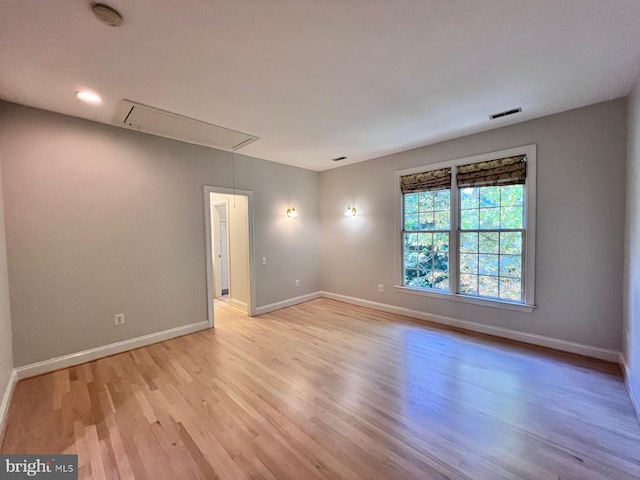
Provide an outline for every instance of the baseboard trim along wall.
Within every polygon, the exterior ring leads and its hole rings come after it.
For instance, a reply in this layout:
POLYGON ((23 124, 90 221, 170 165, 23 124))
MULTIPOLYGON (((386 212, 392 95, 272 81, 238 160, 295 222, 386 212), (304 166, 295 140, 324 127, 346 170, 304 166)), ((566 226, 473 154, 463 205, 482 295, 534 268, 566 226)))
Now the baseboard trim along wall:
POLYGON ((322 297, 322 292, 313 292, 313 293, 291 298, 281 301, 269 304, 256 308, 256 315, 260 315, 291 306, 309 301, 318 298, 322 297))
POLYGON ((631 369, 627 362, 622 362, 621 365, 623 371, 625 383, 633 406, 639 421, 640 421, 640 386, 635 382, 634 378, 631 374, 631 369))
POLYGON ((327 298, 369 308, 419 319, 431 322, 504 338, 521 342, 567 352, 574 353, 615 363, 620 363, 620 352, 581 344, 549 337, 480 324, 473 322, 442 316, 430 314, 402 307, 367 300, 329 292, 322 291, 320 296, 327 298))
MULTIPOLYGON (((443 316, 435 315, 402 307, 358 298, 330 292, 320 291, 269 304, 256 308, 256 315, 260 315, 322 297, 373 309, 423 320, 438 324, 449 326, 567 352, 621 364, 625 373, 625 377, 636 409, 640 411, 640 390, 637 385, 633 385, 625 364, 621 359, 620 352, 518 331, 485 325, 443 316)), ((91 361, 203 330, 209 328, 208 320, 167 330, 67 355, 20 367, 14 369, 12 376, 0 406, 0 420, 5 412, 14 384, 20 380, 91 361)))
POLYGON ((11 374, 6 388, 0 404, 0 445, 4 437, 5 428, 6 426, 5 421, 7 416, 10 403, 13 394, 14 388, 17 382, 17 373, 15 369, 13 369, 11 374))
POLYGON ((79 352, 24 366, 14 369, 17 375, 17 380, 35 376, 66 368, 145 346, 203 330, 209 328, 209 321, 203 321, 158 332, 79 352))
POLYGON ((229 304, 246 312, 247 310, 247 303, 243 302, 239 300, 233 298, 229 300, 229 304))

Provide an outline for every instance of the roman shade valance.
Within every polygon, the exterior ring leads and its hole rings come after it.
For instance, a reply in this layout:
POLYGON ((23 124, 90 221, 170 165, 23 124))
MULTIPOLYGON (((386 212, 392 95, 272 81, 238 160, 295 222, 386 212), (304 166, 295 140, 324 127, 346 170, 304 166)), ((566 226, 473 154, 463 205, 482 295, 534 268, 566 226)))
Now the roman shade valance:
POLYGON ((444 168, 441 169, 401 176, 400 181, 401 190, 403 194, 427 191, 450 189, 451 187, 451 168, 444 168))
POLYGON ((526 177, 526 155, 515 156, 464 165, 457 166, 456 182, 459 188, 466 187, 497 186, 524 184, 526 177))

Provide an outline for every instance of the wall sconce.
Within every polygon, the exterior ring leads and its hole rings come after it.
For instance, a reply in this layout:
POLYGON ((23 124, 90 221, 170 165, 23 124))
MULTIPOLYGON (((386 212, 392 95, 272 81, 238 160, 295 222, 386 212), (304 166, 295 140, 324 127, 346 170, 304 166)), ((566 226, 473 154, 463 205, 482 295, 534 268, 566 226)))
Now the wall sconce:
POLYGON ((355 206, 348 206, 344 214, 346 216, 356 216, 356 210, 355 206))
POLYGON ((295 209, 296 208, 292 206, 291 208, 287 209, 287 217, 297 217, 298 215, 295 209))

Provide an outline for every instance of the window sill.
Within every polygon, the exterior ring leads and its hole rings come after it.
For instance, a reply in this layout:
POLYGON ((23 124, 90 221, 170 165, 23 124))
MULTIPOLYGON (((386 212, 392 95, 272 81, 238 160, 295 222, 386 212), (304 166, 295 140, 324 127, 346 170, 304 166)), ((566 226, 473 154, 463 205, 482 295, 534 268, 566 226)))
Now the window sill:
POLYGON ((408 294, 428 297, 432 297, 440 299, 489 307, 508 310, 528 313, 532 313, 535 308, 535 306, 488 299, 478 298, 468 296, 459 294, 451 294, 447 292, 441 292, 431 291, 403 286, 396 285, 395 288, 398 293, 408 294))

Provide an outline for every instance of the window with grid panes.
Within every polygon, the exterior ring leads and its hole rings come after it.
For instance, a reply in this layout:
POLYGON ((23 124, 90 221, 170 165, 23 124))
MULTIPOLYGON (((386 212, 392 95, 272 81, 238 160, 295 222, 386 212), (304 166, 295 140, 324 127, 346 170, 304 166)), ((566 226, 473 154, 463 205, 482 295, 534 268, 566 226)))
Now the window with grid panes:
POLYGON ((530 153, 504 157, 484 155, 478 161, 466 163, 471 159, 462 159, 437 165, 432 168, 400 176, 402 203, 402 286, 417 290, 512 303, 533 305, 533 285, 526 285, 527 280, 533 282, 533 272, 527 272, 527 257, 531 263, 533 243, 527 236, 531 227, 527 228, 527 217, 532 216, 534 196, 531 192, 532 177, 535 173, 535 145, 524 149, 530 153))
POLYGON ((408 194, 404 196, 405 213, 404 220, 405 224, 403 233, 404 243, 404 261, 405 285, 416 287, 431 288, 445 291, 449 291, 449 252, 450 218, 450 189, 445 190, 429 191, 408 194))
POLYGON ((523 294, 522 285, 523 243, 525 232, 523 223, 524 205, 524 185, 510 185, 460 188, 458 191, 460 212, 459 247, 459 292, 463 294, 521 302, 523 294))

